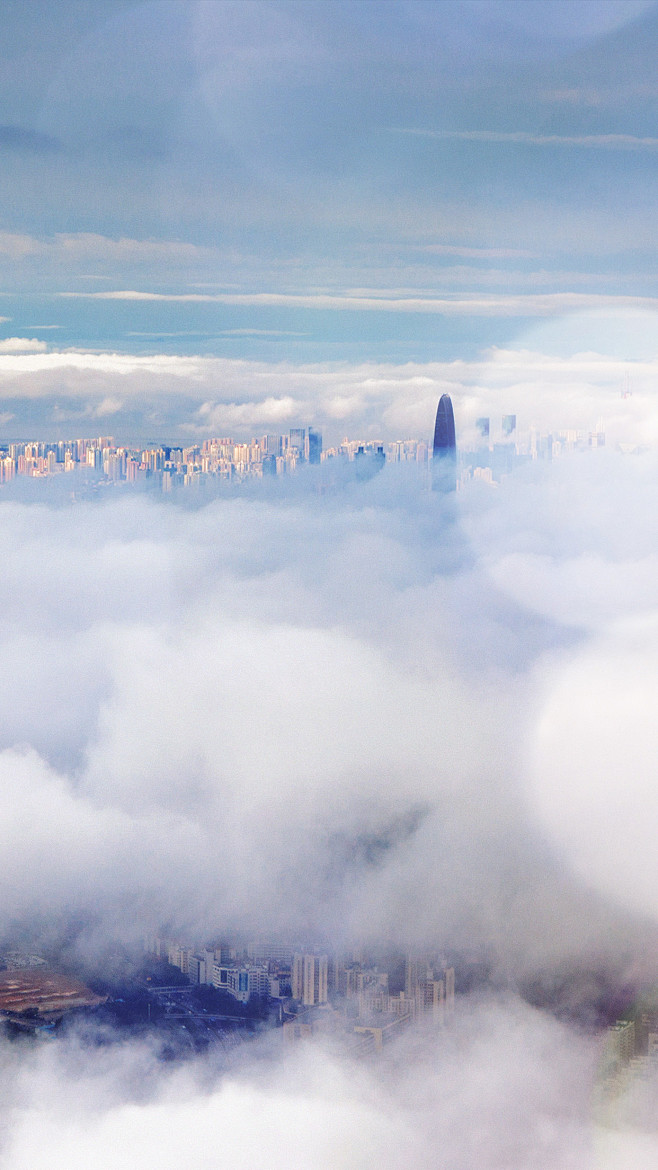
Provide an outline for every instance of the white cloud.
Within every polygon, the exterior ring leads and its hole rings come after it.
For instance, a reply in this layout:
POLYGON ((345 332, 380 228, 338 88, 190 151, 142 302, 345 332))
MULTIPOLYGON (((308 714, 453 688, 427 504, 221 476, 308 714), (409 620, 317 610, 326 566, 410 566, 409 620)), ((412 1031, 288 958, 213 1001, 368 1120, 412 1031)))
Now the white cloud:
POLYGON ((648 616, 619 624, 568 658, 562 669, 554 670, 538 729, 534 759, 536 814, 572 867, 584 880, 630 910, 658 919, 658 866, 656 862, 655 833, 658 814, 655 779, 655 763, 658 741, 655 708, 658 697, 658 627, 655 608, 648 616))
POLYGON ((29 256, 38 254, 41 250, 40 242, 36 238, 23 234, 5 232, 0 232, 0 253, 9 258, 15 260, 19 260, 29 256))
POLYGON ((615 966, 619 932, 634 931, 541 859, 516 796, 521 767, 519 748, 531 731, 540 682, 529 677, 539 651, 554 638, 550 617, 543 626, 497 589, 489 572, 493 549, 513 559, 542 534, 546 550, 555 553, 557 507, 540 476, 534 491, 548 496, 544 512, 523 509, 532 500, 522 482, 483 504, 475 492, 459 505, 474 544, 442 514, 441 505, 391 472, 360 491, 272 500, 224 499, 192 512, 134 497, 55 511, 9 504, 0 507, 0 649, 13 668, 0 680, 0 714, 5 835, 2 852, 10 890, 5 915, 93 915, 99 930, 131 938, 167 919, 194 933, 236 927, 328 932, 331 937, 398 939, 401 943, 439 937, 448 945, 490 948, 497 964, 528 972, 594 953, 615 966), (25 562, 47 566, 47 572, 25 576, 25 562), (21 836, 32 821, 34 849, 21 836))
POLYGON ((47 343, 36 338, 29 338, 11 337, 9 338, 0 339, 0 354, 5 353, 38 353, 47 351, 47 343))
POLYGON ((309 335, 302 332, 286 330, 273 330, 253 328, 244 328, 240 329, 222 330, 221 336, 230 336, 241 337, 245 336, 282 337, 301 337, 309 335))
POLYGON ((269 397, 259 402, 237 403, 233 402, 221 403, 205 402, 198 408, 198 425, 191 424, 190 429, 207 428, 216 432, 231 433, 236 429, 250 428, 255 429, 266 425, 274 427, 284 428, 297 418, 301 404, 290 396, 277 397, 269 397))
MULTIPOLYGON (((321 517, 304 508, 287 517, 274 507, 245 512, 238 502, 190 518, 141 505, 37 518, 21 556, 37 551, 49 574, 18 593, 21 557, 10 551, 12 527, 28 520, 22 510, 4 513, 4 654, 18 663, 8 687, 0 687, 6 744, 31 742, 62 764, 57 772, 33 751, 7 749, 0 758, 4 807, 3 856, 10 888, 4 914, 19 915, 118 912, 127 937, 169 915, 203 930, 202 922, 280 922, 295 930, 303 920, 345 930, 352 915, 362 922, 380 876, 378 869, 360 878, 362 895, 355 903, 333 852, 348 869, 364 865, 359 839, 403 841, 436 791, 462 783, 447 760, 437 776, 436 755, 448 747, 472 770, 477 746, 457 750, 466 733, 467 698, 458 680, 440 671, 429 687, 405 662, 397 663, 361 636, 333 628, 334 594, 343 595, 342 573, 358 574, 364 553, 369 565, 388 563, 387 573, 405 572, 395 541, 382 541, 364 515, 361 540, 353 542, 354 517, 340 515, 325 587, 304 582, 307 566, 315 575, 324 560, 321 517), (298 561, 303 530, 316 551, 309 565, 298 561), (58 613, 64 596, 69 630, 62 642, 58 613), (270 591, 275 581, 285 583, 286 598, 270 591), (141 852, 139 866, 126 864, 133 851, 141 852), (30 848, 20 839, 30 823, 30 848), (63 668, 65 684, 54 684, 63 668)), ((375 582, 368 606, 382 605, 375 582)))
POLYGON ((537 253, 529 250, 509 247, 497 247, 469 246, 462 244, 429 243, 415 245, 415 250, 421 251, 430 254, 452 256, 484 260, 491 259, 513 259, 532 258, 536 257, 537 253))
POLYGON ((622 442, 637 446, 658 442, 658 409, 654 392, 658 371, 655 314, 640 313, 627 319, 621 316, 561 318, 550 338, 539 333, 521 339, 517 349, 493 350, 478 360, 418 363, 271 363, 192 355, 139 355, 68 350, 0 354, 0 390, 8 411, 18 416, 23 402, 42 400, 44 425, 65 407, 92 415, 100 403, 129 408, 141 416, 143 432, 153 436, 153 418, 163 414, 159 429, 164 441, 194 433, 204 437, 218 430, 249 436, 262 428, 315 425, 323 429, 326 444, 340 440, 346 432, 368 438, 393 439, 430 434, 439 394, 452 394, 461 444, 475 438, 475 418, 517 413, 519 430, 526 433, 532 424, 544 430, 593 429, 602 417, 609 444, 622 442), (603 348, 619 330, 640 341, 646 352, 628 361, 625 351, 603 348), (621 397, 628 377, 633 391, 630 397, 621 397), (602 347, 579 349, 588 342, 602 347))
POLYGON ((116 397, 105 396, 95 408, 94 412, 96 416, 100 418, 118 413, 122 408, 124 404, 122 400, 116 397))
POLYGON ((114 238, 95 233, 60 233, 47 237, 39 237, 0 231, 0 253, 13 260, 21 260, 31 256, 63 263, 97 261, 116 263, 155 263, 184 264, 206 262, 217 255, 217 249, 201 247, 188 242, 177 240, 138 239, 127 237, 114 238))
POLYGON ((451 1037, 412 1036, 393 1052, 393 1063, 355 1062, 328 1046, 310 1042, 283 1056, 256 1050, 259 1060, 218 1073, 210 1062, 177 1070, 159 1065, 145 1045, 104 1046, 101 1068, 74 1041, 41 1049, 17 1077, 11 1062, 3 1077, 12 1112, 5 1132, 6 1158, 16 1170, 66 1166, 79 1170, 91 1160, 102 1170, 119 1164, 133 1170, 153 1161, 166 1170, 189 1160, 204 1168, 220 1163, 247 1170, 262 1163, 264 1149, 273 1170, 299 1165, 317 1170, 330 1164, 341 1170, 372 1164, 391 1170, 402 1162, 412 1170, 434 1163, 437 1149, 452 1167, 496 1170, 504 1158, 555 1170, 566 1170, 587 1156, 590 1131, 587 1088, 593 1079, 594 1045, 511 1000, 474 1005, 470 1021, 462 1020, 451 1037))

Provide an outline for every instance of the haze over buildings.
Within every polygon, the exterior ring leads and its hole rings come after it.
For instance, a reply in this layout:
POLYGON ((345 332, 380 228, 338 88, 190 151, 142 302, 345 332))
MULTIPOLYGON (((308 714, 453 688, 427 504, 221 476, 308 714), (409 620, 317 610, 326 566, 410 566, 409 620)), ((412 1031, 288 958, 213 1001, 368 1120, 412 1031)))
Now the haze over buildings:
MULTIPOLYGON (((432 441, 411 438, 389 442, 345 438, 341 444, 323 450, 322 435, 311 428, 292 428, 288 434, 271 433, 239 443, 230 437, 210 438, 189 447, 151 446, 142 449, 118 444, 113 437, 8 443, 0 448, 0 485, 24 478, 40 480, 76 472, 72 490, 109 487, 123 483, 168 494, 181 489, 202 489, 223 484, 238 485, 253 481, 295 477, 297 472, 323 467, 320 474, 309 482, 320 489, 341 484, 352 470, 357 481, 369 480, 387 464, 414 464, 419 484, 444 493, 464 488, 473 478, 494 484, 528 462, 557 459, 563 454, 605 446, 606 436, 600 419, 595 430, 558 429, 553 433, 542 433, 534 426, 517 432, 516 415, 504 415, 497 430, 488 417, 476 419, 476 438, 457 445, 453 407, 448 395, 440 396, 432 441)), ((633 452, 637 448, 620 446, 620 450, 633 452)))

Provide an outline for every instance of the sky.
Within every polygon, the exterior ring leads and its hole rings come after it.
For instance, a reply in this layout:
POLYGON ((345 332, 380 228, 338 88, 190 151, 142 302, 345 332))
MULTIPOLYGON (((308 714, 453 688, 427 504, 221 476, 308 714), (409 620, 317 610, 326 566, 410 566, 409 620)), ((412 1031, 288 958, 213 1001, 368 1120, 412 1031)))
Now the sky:
POLYGON ((606 446, 527 465, 496 486, 474 481, 453 500, 425 491, 413 468, 391 465, 365 484, 348 478, 321 495, 308 475, 197 500, 118 491, 73 502, 46 479, 38 492, 0 491, 0 940, 41 939, 86 973, 98 972, 118 943, 139 950, 143 934, 164 929, 183 938, 278 932, 333 947, 435 948, 489 974, 482 986, 459 985, 454 1029, 437 1035, 411 1030, 381 1063, 354 1065, 341 1051, 314 1042, 284 1056, 275 1034, 228 1058, 166 1063, 156 1043, 106 1034, 100 1047, 79 1032, 29 1049, 0 1040, 0 1161, 15 1170, 170 1167, 289 1167, 444 1166, 460 1170, 640 1170, 656 1164, 655 1075, 619 1100, 619 1126, 602 1126, 592 1103, 602 1051, 593 1025, 604 999, 625 1007, 658 984, 658 896, 655 697, 658 690, 658 452, 655 192, 658 5, 640 0, 454 0, 42 3, 6 2, 0 56, 0 442, 113 434, 117 441, 195 443, 217 434, 243 437, 312 424, 325 438, 428 438, 440 393, 452 395, 460 447, 473 439, 478 416, 516 413, 520 429, 605 431, 606 446))
MULTIPOLYGON (((0 76, 0 149, 5 159, 0 209, 2 416, 12 439, 93 432, 96 417, 133 440, 183 441, 183 427, 204 429, 209 418, 243 433, 271 422, 320 425, 331 441, 376 422, 355 402, 338 414, 294 392, 293 381, 361 366, 395 368, 481 361, 484 355, 529 350, 570 358, 583 349, 632 365, 640 356, 618 317, 656 321, 654 199, 657 6, 644 0, 446 1, 247 0, 67 3, 26 7, 8 0, 3 12, 3 67, 0 76), (168 356, 167 373, 126 378, 128 357, 168 356), (92 353, 119 355, 99 375, 92 353)), ((429 407, 409 423, 415 434, 431 426, 429 407)), ((401 437, 392 418, 379 437, 401 437)), ((435 394, 443 376, 430 370, 435 394)))

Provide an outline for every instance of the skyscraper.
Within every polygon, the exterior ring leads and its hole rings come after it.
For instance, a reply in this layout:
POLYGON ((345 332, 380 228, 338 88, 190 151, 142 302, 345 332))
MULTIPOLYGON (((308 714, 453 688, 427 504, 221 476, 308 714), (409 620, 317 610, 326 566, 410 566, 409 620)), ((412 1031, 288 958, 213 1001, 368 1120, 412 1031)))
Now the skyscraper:
POLYGON ((450 397, 444 393, 439 400, 436 418, 433 443, 432 484, 433 490, 444 492, 454 491, 456 487, 456 442, 454 417, 452 403, 450 397))
POLYGON ((306 437, 304 449, 306 461, 310 464, 319 464, 321 460, 322 446, 322 437, 319 432, 309 427, 306 437))

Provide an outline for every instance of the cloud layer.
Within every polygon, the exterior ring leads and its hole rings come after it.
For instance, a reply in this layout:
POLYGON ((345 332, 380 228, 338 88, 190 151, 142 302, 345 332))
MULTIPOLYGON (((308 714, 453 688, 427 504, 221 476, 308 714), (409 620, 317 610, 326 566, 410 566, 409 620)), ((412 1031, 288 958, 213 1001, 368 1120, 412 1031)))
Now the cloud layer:
POLYGON ((563 1170, 589 1164, 595 1135, 587 1097, 595 1077, 595 1046, 527 1008, 510 1003, 474 1005, 471 1015, 448 1040, 412 1038, 385 1068, 347 1061, 328 1049, 309 1046, 283 1060, 278 1052, 260 1053, 260 1060, 221 1075, 210 1065, 174 1072, 157 1066, 148 1051, 136 1046, 106 1050, 102 1070, 91 1070, 88 1056, 74 1046, 42 1053, 12 1082, 13 1068, 3 1071, 14 1120, 3 1153, 17 1170, 64 1164, 79 1170, 92 1160, 104 1170, 120 1165, 136 1170, 154 1159, 167 1170, 190 1158, 199 1166, 229 1165, 247 1169, 261 1162, 266 1149, 268 1165, 280 1170, 292 1164, 319 1170, 329 1162, 343 1169, 374 1164, 393 1170, 401 1161, 416 1170, 441 1157, 460 1170, 476 1164, 484 1170, 493 1170, 505 1163, 563 1170))
POLYGON ((639 609, 655 606, 648 529, 624 525, 624 510, 639 491, 650 500, 652 463, 592 452, 511 482, 495 493, 473 490, 459 499, 459 520, 393 466, 367 487, 348 486, 319 501, 303 484, 285 498, 227 498, 192 511, 139 497, 58 510, 14 503, 1 508, 3 657, 16 665, 0 687, 7 899, 4 924, 30 915, 52 917, 76 909, 95 931, 118 929, 133 938, 167 920, 184 930, 275 927, 346 939, 383 938, 405 945, 431 939, 449 946, 488 949, 502 969, 540 970, 604 948, 614 969, 627 963, 630 924, 602 901, 611 891, 603 880, 598 900, 580 884, 578 857, 565 868, 551 853, 553 832, 535 812, 526 824, 525 802, 533 790, 525 754, 558 656, 630 610, 626 597, 637 581, 639 609), (431 894, 410 919, 407 908, 419 887, 431 894), (585 603, 594 571, 600 594, 596 608, 585 603), (565 525, 560 502, 568 492, 574 512, 565 525), (584 524, 591 540, 586 557, 579 543, 584 524), (604 505, 607 524, 594 522, 604 505))
MULTIPOLYGON (((519 1164, 565 1167, 639 1156, 637 1134, 597 1137, 591 1099, 600 1055, 587 1030, 605 991, 631 995, 655 981, 657 922, 651 769, 656 739, 647 686, 655 675, 654 458, 603 450, 533 467, 493 491, 475 483, 450 506, 391 466, 368 485, 347 484, 320 498, 303 483, 285 497, 246 495, 191 508, 135 496, 65 507, 4 501, 0 509, 0 642, 5 669, 0 682, 0 849, 3 870, 2 935, 30 927, 93 968, 118 941, 138 948, 143 932, 161 928, 191 938, 238 929, 248 934, 272 930, 338 947, 352 943, 442 947, 466 970, 472 961, 489 964, 492 995, 460 998, 456 1031, 439 1042, 412 1036, 378 1068, 353 1068, 343 1055, 312 1046, 283 1063, 272 1049, 253 1047, 236 1067, 199 1063, 170 1073, 149 1047, 113 1042, 103 1059, 72 1037, 17 1064, 19 1050, 6 1048, 7 1116, 4 1153, 13 1166, 87 1162, 93 1148, 103 1164, 139 1167, 155 1151, 165 1167, 191 1152, 203 1164, 210 1134, 221 1134, 227 1161, 250 1166, 267 1141, 272 1163, 352 1166, 360 1160, 423 1166, 439 1147, 455 1166, 519 1164), (582 1032, 523 1002, 517 991, 580 1020, 582 1032)), ((640 1157, 654 1156, 651 1135, 640 1157)))
POLYGON ((392 363, 367 362, 275 363, 190 354, 98 352, 72 349, 48 351, 46 342, 13 338, 0 343, 0 403, 12 417, 5 431, 8 438, 61 437, 96 433, 99 422, 119 439, 155 439, 186 444, 216 433, 244 436, 306 424, 322 428, 326 446, 341 441, 344 435, 391 440, 431 433, 437 398, 444 392, 453 396, 461 443, 476 442, 475 420, 483 414, 499 420, 503 414, 516 413, 520 431, 592 430, 601 422, 610 442, 641 446, 657 440, 654 386, 658 372, 656 313, 620 309, 570 315, 540 324, 520 335, 514 348, 492 350, 475 360, 392 363))

